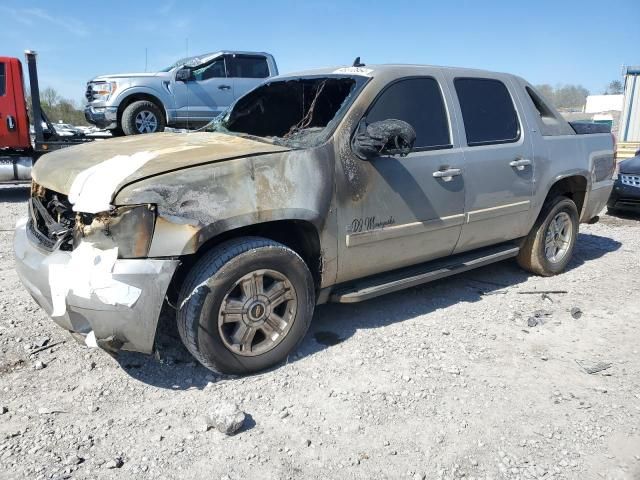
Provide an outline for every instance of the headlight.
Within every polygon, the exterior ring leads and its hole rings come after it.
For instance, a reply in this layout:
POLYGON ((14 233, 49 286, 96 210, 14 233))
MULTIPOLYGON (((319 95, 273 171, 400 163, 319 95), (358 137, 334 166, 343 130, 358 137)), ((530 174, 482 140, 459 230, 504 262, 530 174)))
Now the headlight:
POLYGON ((96 215, 86 214, 78 214, 74 239, 74 247, 81 241, 91 242, 98 248, 106 249, 118 247, 118 258, 139 258, 147 256, 153 235, 155 223, 155 205, 138 205, 136 206, 118 207, 111 211, 96 215))
POLYGON ((97 82, 92 84, 91 91, 92 89, 92 95, 94 100, 101 100, 106 101, 115 91, 117 87, 116 82, 97 82))

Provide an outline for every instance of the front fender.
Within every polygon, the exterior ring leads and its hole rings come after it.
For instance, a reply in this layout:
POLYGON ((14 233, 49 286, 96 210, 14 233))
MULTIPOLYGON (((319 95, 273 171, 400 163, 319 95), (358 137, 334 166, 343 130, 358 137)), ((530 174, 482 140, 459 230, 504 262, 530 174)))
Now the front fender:
POLYGON ((325 146, 314 149, 291 151, 233 159, 172 172, 146 179, 128 186, 117 194, 115 204, 126 205, 150 203, 157 205, 158 216, 149 256, 177 256, 193 253, 208 240, 224 232, 251 225, 281 220, 302 220, 312 223, 320 232, 327 216, 333 193, 333 167, 329 157, 329 148, 325 146))
POLYGON ((156 87, 146 86, 130 86, 132 87, 125 86, 122 90, 118 90, 116 97, 108 102, 109 106, 120 106, 128 98, 134 95, 144 95, 151 96, 157 99, 160 104, 164 107, 165 115, 169 112, 167 111, 174 108, 174 101, 173 96, 169 94, 169 92, 162 90, 161 86, 156 87))

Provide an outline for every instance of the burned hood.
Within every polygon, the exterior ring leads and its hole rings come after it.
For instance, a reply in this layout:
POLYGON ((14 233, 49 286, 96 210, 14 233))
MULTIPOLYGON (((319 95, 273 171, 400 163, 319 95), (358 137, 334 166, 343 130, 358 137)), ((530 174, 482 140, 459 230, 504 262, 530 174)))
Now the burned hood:
POLYGON ((32 179, 41 186, 68 196, 76 211, 95 213, 106 210, 114 195, 124 186, 146 178, 195 166, 230 159, 286 151, 287 147, 274 145, 242 137, 220 133, 200 132, 196 133, 161 133, 115 138, 62 149, 45 155, 39 159, 32 171, 32 179))

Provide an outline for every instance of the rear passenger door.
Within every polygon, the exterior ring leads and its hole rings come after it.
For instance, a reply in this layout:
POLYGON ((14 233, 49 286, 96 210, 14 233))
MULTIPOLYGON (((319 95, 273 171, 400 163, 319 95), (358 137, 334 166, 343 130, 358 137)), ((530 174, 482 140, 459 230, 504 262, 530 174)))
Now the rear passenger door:
POLYGON ((264 56, 260 55, 231 54, 226 56, 227 70, 229 79, 232 81, 234 99, 239 98, 252 89, 264 81, 265 78, 269 77, 269 68, 267 60, 264 56))
POLYGON ((461 121, 464 158, 465 198, 465 219, 456 253, 517 238, 527 234, 533 189, 533 154, 530 133, 521 106, 508 77, 484 75, 459 76, 449 71, 449 84, 456 98, 455 107, 461 121))

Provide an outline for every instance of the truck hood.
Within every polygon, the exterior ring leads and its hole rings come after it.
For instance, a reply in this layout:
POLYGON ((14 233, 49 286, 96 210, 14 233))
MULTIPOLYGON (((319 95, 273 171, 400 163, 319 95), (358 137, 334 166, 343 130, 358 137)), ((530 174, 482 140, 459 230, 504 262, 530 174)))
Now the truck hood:
POLYGON ((219 133, 200 132, 196 133, 159 133, 115 138, 62 149, 45 155, 37 161, 32 171, 32 178, 38 184, 48 189, 67 195, 76 212, 96 213, 108 210, 114 196, 124 186, 146 178, 199 165, 242 157, 255 156, 290 150, 289 148, 262 142, 243 137, 219 133))
POLYGON ((620 173, 627 174, 640 174, 640 155, 624 160, 619 163, 619 169, 620 173))
POLYGON ((114 79, 122 78, 145 77, 154 77, 160 74, 165 72, 160 72, 150 73, 146 73, 128 73, 116 74, 102 75, 94 77, 90 82, 100 81, 104 81, 114 79))

